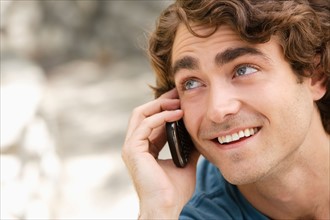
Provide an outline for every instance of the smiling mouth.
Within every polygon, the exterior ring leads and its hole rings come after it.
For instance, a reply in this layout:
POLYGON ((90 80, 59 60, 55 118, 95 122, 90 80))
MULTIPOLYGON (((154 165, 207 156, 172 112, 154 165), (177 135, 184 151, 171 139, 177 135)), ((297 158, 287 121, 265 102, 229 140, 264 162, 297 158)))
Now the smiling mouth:
POLYGON ((252 136, 256 134, 261 129, 256 127, 257 128, 247 128, 234 133, 222 136, 217 138, 216 141, 222 145, 227 144, 228 144, 242 140, 252 136))

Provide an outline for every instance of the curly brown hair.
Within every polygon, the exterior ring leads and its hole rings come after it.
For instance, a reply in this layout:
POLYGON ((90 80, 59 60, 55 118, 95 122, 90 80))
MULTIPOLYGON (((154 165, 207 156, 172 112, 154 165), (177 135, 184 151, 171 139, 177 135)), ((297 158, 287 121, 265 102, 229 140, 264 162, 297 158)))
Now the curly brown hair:
POLYGON ((321 116, 323 125, 328 134, 330 131, 330 45, 329 41, 330 37, 330 7, 329 0, 178 0, 163 11, 157 22, 156 29, 150 36, 148 51, 152 66, 156 74, 156 86, 153 87, 156 97, 175 87, 173 77, 171 66, 171 61, 172 47, 178 26, 183 23, 193 35, 200 37, 208 37, 206 36, 200 36, 193 31, 190 25, 192 23, 214 28, 214 32, 210 33, 209 36, 215 32, 219 26, 224 24, 229 25, 235 30, 242 39, 250 43, 264 43, 270 40, 271 36, 275 35, 280 39, 280 43, 284 51, 284 55, 299 79, 303 77, 311 77, 314 69, 318 69, 323 75, 326 88, 326 93, 321 99, 316 102, 321 116), (316 57, 320 58, 318 63, 315 63, 316 57))

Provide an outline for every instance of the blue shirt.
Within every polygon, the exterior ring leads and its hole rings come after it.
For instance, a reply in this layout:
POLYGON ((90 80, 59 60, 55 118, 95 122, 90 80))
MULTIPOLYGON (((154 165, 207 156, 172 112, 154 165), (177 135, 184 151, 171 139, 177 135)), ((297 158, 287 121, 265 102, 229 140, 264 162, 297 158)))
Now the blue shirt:
POLYGON ((236 186, 231 184, 224 179, 218 168, 213 165, 205 159, 202 160, 198 166, 197 173, 197 180, 195 193, 190 201, 184 207, 180 215, 180 219, 206 219, 210 220, 215 219, 220 219, 228 220, 232 219, 237 220, 268 220, 268 218, 257 210, 245 199, 236 186))

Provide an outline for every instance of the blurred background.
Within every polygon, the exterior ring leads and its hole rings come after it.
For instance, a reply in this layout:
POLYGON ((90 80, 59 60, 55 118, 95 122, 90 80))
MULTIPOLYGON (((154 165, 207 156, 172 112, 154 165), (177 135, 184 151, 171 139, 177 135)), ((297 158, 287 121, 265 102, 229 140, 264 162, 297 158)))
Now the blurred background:
POLYGON ((152 92, 148 85, 154 85, 154 77, 145 53, 147 36, 154 27, 155 21, 161 10, 173 1, 166 0, 4 0, 0 0, 1 85, 1 134, 0 138, 1 156, 1 169, 0 216, 2 220, 13 219, 136 219, 138 214, 138 201, 133 187, 121 158, 121 148, 123 143, 130 114, 133 108, 153 99, 152 92))

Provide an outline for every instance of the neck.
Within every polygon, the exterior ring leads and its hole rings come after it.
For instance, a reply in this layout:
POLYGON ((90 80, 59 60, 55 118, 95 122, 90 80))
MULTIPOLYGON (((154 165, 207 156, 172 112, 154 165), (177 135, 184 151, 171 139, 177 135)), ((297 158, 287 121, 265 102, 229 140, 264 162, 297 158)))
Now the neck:
POLYGON ((330 136, 324 133, 321 139, 316 142, 291 156, 278 167, 263 179, 254 183, 238 186, 239 189, 251 204, 263 213, 273 219, 302 219, 306 218, 311 219, 330 219, 329 199, 330 195, 329 184, 330 174, 329 165, 329 160, 330 136))

